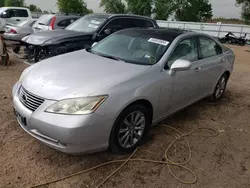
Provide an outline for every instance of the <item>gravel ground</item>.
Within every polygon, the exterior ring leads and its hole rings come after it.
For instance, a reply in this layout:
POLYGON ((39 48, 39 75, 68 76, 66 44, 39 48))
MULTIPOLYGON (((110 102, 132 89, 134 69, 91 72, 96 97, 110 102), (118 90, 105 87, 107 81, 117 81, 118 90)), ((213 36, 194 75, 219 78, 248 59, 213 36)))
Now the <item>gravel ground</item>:
MULTIPOLYGON (((185 185, 175 180, 168 171, 167 166, 141 162, 130 162, 125 166, 107 182, 102 187, 126 187, 130 188, 134 187, 183 188, 250 188, 250 115, 250 61, 249 63, 250 52, 245 51, 250 47, 245 47, 229 46, 235 51, 236 57, 235 70, 231 77, 225 97, 217 103, 210 103, 204 100, 173 116, 163 121, 165 123, 176 128, 185 133, 199 126, 206 127, 213 127, 219 131, 218 137, 204 137, 201 132, 196 133, 188 137, 192 152, 192 159, 186 166, 196 172, 199 181, 192 185, 185 185)), ((13 114, 11 99, 11 91, 12 85, 16 82, 26 65, 16 58, 12 57, 12 66, 7 70, 0 63, 0 151, 0 187, 6 188, 23 187, 27 187, 62 177, 110 160, 125 158, 128 156, 119 156, 106 152, 99 153, 85 156, 72 156, 58 152, 38 142, 23 131, 19 126, 13 114)), ((172 131, 157 126, 152 128, 150 136, 147 143, 139 149, 135 156, 137 158, 142 158, 158 160, 163 160, 165 150, 177 134, 172 131)), ((94 187, 104 179, 119 166, 117 164, 104 167, 85 174, 80 175, 43 187, 58 188, 75 187, 73 188, 94 187)), ((187 149, 181 140, 171 150, 170 155, 177 161, 184 161, 187 157, 187 149)), ((171 167, 174 173, 179 177, 189 180, 192 178, 188 173, 176 167, 171 167)))

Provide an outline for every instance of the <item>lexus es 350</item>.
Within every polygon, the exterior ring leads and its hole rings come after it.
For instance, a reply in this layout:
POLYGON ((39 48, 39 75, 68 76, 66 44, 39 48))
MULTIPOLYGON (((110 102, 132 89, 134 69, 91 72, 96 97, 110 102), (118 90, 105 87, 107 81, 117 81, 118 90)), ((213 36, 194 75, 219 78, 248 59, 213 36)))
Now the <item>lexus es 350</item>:
POLYGON ((91 153, 108 149, 117 153, 128 153, 133 151, 140 143, 149 129, 150 125, 158 122, 170 115, 208 96, 213 101, 219 100, 223 95, 229 78, 232 71, 235 57, 232 51, 210 36, 199 33, 167 29, 145 29, 133 28, 119 31, 102 40, 90 48, 54 57, 40 62, 27 68, 22 74, 19 81, 13 86, 13 103, 18 122, 25 131, 36 139, 57 150, 68 153, 91 153))

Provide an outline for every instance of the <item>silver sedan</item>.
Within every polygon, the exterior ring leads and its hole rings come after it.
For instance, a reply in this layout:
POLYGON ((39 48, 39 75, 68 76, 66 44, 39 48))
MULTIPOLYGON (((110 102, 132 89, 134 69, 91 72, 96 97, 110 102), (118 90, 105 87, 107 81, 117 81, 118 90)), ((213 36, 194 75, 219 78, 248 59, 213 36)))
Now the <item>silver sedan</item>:
POLYGON ((3 37, 8 40, 19 41, 21 41, 22 38, 34 32, 32 27, 33 25, 36 21, 36 19, 31 19, 33 20, 26 20, 17 24, 18 25, 6 25, 5 29, 5 33, 4 33, 3 37))
POLYGON ((210 36, 198 33, 167 29, 126 29, 118 32, 93 45, 90 49, 73 52, 48 59, 27 68, 22 74, 19 81, 13 86, 13 103, 18 122, 25 131, 38 140, 53 148, 66 153, 91 153, 107 149, 117 153, 128 153, 133 151, 143 140, 151 124, 155 124, 170 115, 208 96, 213 101, 219 100, 223 95, 228 80, 232 71, 235 57, 232 51, 210 36))

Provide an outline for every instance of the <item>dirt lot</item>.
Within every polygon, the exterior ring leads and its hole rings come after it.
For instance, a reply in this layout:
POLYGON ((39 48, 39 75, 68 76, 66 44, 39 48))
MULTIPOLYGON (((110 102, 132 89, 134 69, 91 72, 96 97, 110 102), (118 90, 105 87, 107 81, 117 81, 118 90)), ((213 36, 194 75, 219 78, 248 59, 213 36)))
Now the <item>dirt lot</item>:
MULTIPOLYGON (((185 185, 175 180, 168 171, 167 166, 141 162, 130 162, 107 182, 102 187, 133 187, 184 188, 250 188, 250 52, 246 52, 250 47, 243 47, 231 46, 236 55, 235 69, 229 83, 225 98, 216 104, 210 103, 204 100, 181 112, 172 117, 165 120, 164 123, 177 128, 184 133, 189 131, 198 126, 216 128, 219 132, 218 137, 204 137, 197 133, 188 137, 191 146, 192 154, 192 160, 187 166, 196 172, 199 181, 192 185, 185 185)), ((14 63, 7 71, 0 63, 0 151, 0 187, 6 188, 21 187, 28 187, 68 175, 104 162, 110 160, 125 158, 128 156, 119 156, 106 152, 99 153, 86 156, 70 156, 51 149, 32 138, 21 129, 16 121, 12 111, 11 94, 11 87, 18 78, 21 72, 27 65, 23 64, 20 60, 13 58, 14 63)), ((151 137, 148 142, 136 153, 136 158, 144 158, 158 160, 162 160, 164 155, 164 151, 176 135, 173 131, 166 130, 165 132, 160 126, 151 128, 151 137)), ((88 173, 79 175, 47 186, 53 188, 80 187, 94 187, 104 179, 119 166, 117 165, 110 165, 88 173)), ((187 151, 181 141, 175 147, 171 153, 176 154, 179 161, 184 161, 187 155, 179 154, 187 151)), ((176 174, 182 178, 193 178, 189 175, 176 167, 171 167, 176 174)))

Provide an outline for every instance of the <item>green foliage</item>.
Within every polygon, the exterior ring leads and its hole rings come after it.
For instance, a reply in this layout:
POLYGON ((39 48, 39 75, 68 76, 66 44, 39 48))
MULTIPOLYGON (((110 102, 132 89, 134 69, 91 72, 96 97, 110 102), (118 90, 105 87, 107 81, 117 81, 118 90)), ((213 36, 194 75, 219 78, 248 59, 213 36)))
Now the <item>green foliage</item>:
POLYGON ((24 0, 5 0, 5 6, 11 6, 14 7, 12 6, 17 7, 23 7, 24 5, 24 0))
POLYGON ((0 0, 0 7, 3 7, 5 4, 5 0, 0 0))
POLYGON ((177 10, 175 14, 175 16, 176 20, 185 21, 202 22, 210 20, 213 16, 212 11, 212 7, 211 2, 210 4, 208 0, 182 0, 182 3, 179 3, 175 5, 175 10, 177 10))
POLYGON ((127 4, 127 8, 128 12, 132 13, 133 14, 141 15, 146 16, 151 16, 152 12, 152 10, 153 0, 126 0, 127 4))
POLYGON ((29 8, 31 12, 42 12, 42 10, 40 8, 33 4, 31 4, 26 8, 29 8))
POLYGON ((103 7, 105 12, 110 13, 116 13, 114 14, 122 13, 126 13, 126 7, 124 3, 123 4, 122 0, 101 0, 100 7, 103 7))
POLYGON ((250 0, 236 0, 237 4, 238 4, 242 5, 242 9, 241 16, 244 20, 250 20, 250 0))
POLYGON ((82 0, 57 0, 57 4, 60 12, 68 14, 66 13, 82 13, 86 14, 94 11, 88 9, 86 3, 82 0))
POLYGON ((174 9, 175 7, 175 3, 174 5, 172 0, 155 0, 155 7, 153 12, 155 13, 155 19, 160 20, 167 20, 171 14, 173 14, 174 9))

